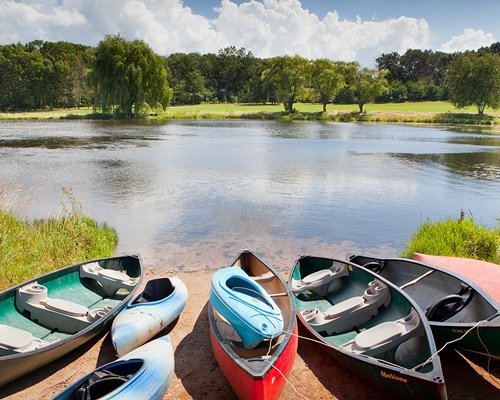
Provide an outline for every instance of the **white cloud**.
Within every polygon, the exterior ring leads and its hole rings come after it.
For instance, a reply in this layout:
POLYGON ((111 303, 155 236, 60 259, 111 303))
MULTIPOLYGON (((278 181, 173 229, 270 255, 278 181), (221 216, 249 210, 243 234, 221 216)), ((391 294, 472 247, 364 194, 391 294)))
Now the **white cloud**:
POLYGON ((365 21, 360 18, 353 20, 342 19, 336 11, 329 12, 323 19, 303 8, 299 0, 249 0, 238 5, 229 0, 222 0, 214 20, 195 14, 179 0, 22 0, 0 0, 0 43, 25 42, 36 39, 56 41, 64 40, 86 44, 95 45, 107 34, 120 34, 129 39, 142 39, 149 43, 155 51, 161 54, 196 51, 202 53, 213 52, 230 45, 245 48, 260 57, 288 54, 300 54, 309 58, 325 57, 343 60, 356 60, 368 65, 373 64, 375 58, 383 52, 397 51, 402 52, 409 48, 426 48, 429 43, 429 26, 424 19, 402 17, 378 21, 365 21))
POLYGON ((475 50, 481 47, 485 47, 490 45, 495 42, 495 40, 492 33, 488 33, 481 30, 468 29, 464 29, 463 35, 453 36, 452 39, 441 45, 440 50, 446 52, 452 53, 453 52, 459 52, 469 50, 475 50))

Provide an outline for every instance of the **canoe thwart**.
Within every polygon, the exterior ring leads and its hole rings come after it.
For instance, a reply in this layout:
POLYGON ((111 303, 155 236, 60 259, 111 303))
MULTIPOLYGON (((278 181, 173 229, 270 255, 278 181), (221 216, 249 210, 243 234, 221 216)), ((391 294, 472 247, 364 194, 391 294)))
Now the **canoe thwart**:
POLYGON ((355 326, 360 325, 370 320, 373 316, 377 315, 380 307, 384 306, 388 306, 391 300, 389 286, 377 279, 375 279, 369 283, 367 288, 362 296, 355 296, 340 302, 330 307, 323 312, 316 308, 310 308, 302 311, 301 313, 307 323, 317 332, 326 332, 328 336, 336 333, 340 333, 351 330, 355 326))
POLYGON ((96 262, 93 263, 85 264, 80 267, 80 278, 86 278, 93 279, 101 285, 106 296, 111 297, 115 295, 120 289, 125 289, 130 292, 137 285, 139 278, 130 277, 124 272, 116 270, 103 268, 96 262))
POLYGON ((341 346, 345 350, 358 354, 374 356, 396 349, 401 344, 414 337, 421 335, 420 328, 421 320, 414 308, 410 314, 403 318, 393 321, 389 321, 383 322, 371 328, 365 330, 356 335, 354 339, 341 346))
POLYGON ((314 295, 322 297, 327 295, 333 289, 332 287, 339 278, 348 276, 349 272, 346 264, 334 262, 331 268, 317 271, 306 276, 303 279, 299 280, 292 279, 292 291, 295 292, 309 291, 314 295))
POLYGON ((0 355, 5 355, 35 350, 49 344, 49 342, 36 338, 30 332, 11 326, 3 324, 0 324, 0 355))
POLYGON ((39 284, 35 281, 17 289, 15 300, 16 306, 22 313, 26 315, 32 320, 48 328, 67 333, 75 333, 87 327, 113 309, 112 305, 90 310, 84 306, 68 300, 49 297, 47 287, 39 284))

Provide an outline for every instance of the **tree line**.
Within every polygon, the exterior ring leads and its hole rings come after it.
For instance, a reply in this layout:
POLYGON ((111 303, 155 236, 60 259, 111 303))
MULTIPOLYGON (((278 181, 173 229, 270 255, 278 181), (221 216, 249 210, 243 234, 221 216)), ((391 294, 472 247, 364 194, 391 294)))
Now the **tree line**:
POLYGON ((230 47, 221 50, 216 54, 176 53, 163 57, 156 55, 144 41, 128 41, 119 35, 106 37, 95 47, 63 42, 34 41, 26 44, 13 44, 0 46, 0 110, 7 111, 67 107, 92 106, 97 110, 126 118, 138 116, 169 105, 196 104, 207 102, 282 103, 286 112, 293 112, 295 102, 320 102, 325 112, 329 103, 358 104, 361 113, 366 103, 435 100, 450 100, 459 106, 476 105, 479 114, 483 114, 485 106, 498 107, 500 92, 500 41, 477 51, 450 54, 428 50, 408 50, 403 55, 395 52, 381 54, 376 60, 376 69, 364 68, 356 62, 346 62, 323 59, 308 60, 298 55, 267 58, 259 58, 242 48, 230 47))

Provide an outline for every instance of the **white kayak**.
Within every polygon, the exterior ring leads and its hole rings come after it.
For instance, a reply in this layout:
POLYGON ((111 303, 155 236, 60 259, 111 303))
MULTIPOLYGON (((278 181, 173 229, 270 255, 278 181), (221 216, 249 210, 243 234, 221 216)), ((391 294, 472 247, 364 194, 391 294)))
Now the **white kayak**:
POLYGON ((120 312, 113 322, 111 330, 111 339, 117 355, 121 356, 140 346, 149 340, 170 324, 178 317, 185 307, 188 299, 188 292, 184 283, 177 277, 170 278, 159 278, 148 281, 143 292, 139 295, 120 312))
POLYGON ((163 398, 173 378, 174 370, 174 354, 172 345, 169 337, 165 336, 150 342, 120 358, 97 369, 83 377, 56 395, 52 400, 66 400, 73 399, 92 400, 96 399, 107 400, 159 400, 163 398))

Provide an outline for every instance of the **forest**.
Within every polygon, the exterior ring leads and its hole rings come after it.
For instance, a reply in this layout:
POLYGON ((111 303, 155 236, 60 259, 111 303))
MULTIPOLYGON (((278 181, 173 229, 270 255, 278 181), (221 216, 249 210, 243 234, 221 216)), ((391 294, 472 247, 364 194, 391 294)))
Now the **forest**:
MULTIPOLYGON (((124 117, 136 116, 146 104, 150 109, 159 106, 207 103, 283 103, 286 111, 293 112, 293 102, 322 102, 325 110, 328 103, 359 104, 361 113, 365 102, 394 102, 436 100, 450 100, 450 88, 453 83, 448 72, 462 53, 449 54, 437 51, 409 49, 403 55, 395 52, 381 54, 375 61, 375 69, 362 68, 358 63, 324 59, 307 60, 299 56, 286 56, 270 58, 259 58, 243 48, 230 47, 222 49, 216 54, 178 53, 162 56, 155 54, 148 45, 141 41, 129 42, 119 36, 108 36, 95 47, 65 42, 32 41, 26 44, 10 44, 0 46, 0 111, 12 111, 93 106, 107 113, 119 104, 124 117)), ((498 69, 500 54, 500 41, 492 45, 466 54, 489 56, 497 72, 493 77, 493 85, 498 92, 498 69)))

